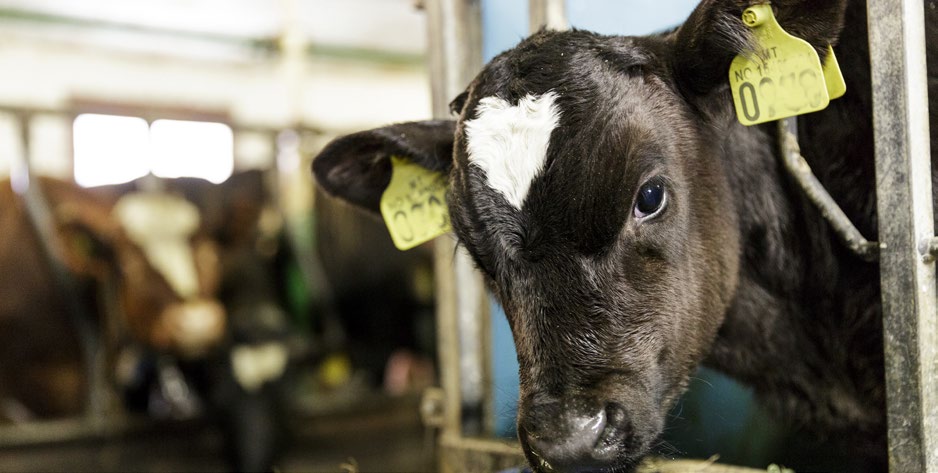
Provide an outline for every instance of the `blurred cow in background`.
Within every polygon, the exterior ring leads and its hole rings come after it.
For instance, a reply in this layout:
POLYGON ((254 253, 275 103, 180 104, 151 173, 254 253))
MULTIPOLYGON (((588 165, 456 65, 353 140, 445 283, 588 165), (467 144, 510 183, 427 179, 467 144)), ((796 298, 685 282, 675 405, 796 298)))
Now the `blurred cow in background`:
MULTIPOLYGON (((261 172, 238 173, 219 186, 197 178, 157 181, 150 177, 124 185, 85 189, 64 181, 42 178, 33 184, 40 187, 55 222, 52 258, 78 283, 78 298, 94 332, 103 333, 116 324, 121 334, 107 338, 112 355, 108 378, 125 399, 125 408, 158 417, 180 418, 204 413, 222 428, 231 466, 238 470, 271 470, 284 436, 280 411, 283 375, 290 355, 285 342, 288 320, 281 303, 271 260, 276 255, 279 227, 276 212, 268 211, 261 172)), ((0 422, 19 422, 80 414, 88 396, 88 382, 75 322, 52 268, 45 260, 37 231, 32 225, 23 200, 5 182, 0 184, 0 282, 0 422)))
MULTIPOLYGON (((66 268, 77 279, 82 308, 86 314, 103 314, 106 303, 100 296, 107 285, 114 287, 115 302, 123 316, 119 322, 135 341, 155 351, 190 359, 204 354, 223 339, 226 323, 224 309, 215 298, 221 275, 216 245, 199 232, 199 210, 181 199, 140 193, 119 202, 116 195, 83 189, 71 183, 42 178, 35 181, 47 199, 55 222, 52 259, 66 268)), ((9 181, 0 183, 0 282, 0 399, 3 407, 0 417, 15 421, 79 414, 87 399, 87 387, 77 333, 66 299, 43 255, 43 249, 21 199, 12 192, 9 181)), ((104 322, 97 316, 87 322, 98 327, 104 322)))
MULTIPOLYGON (((287 438, 283 412, 285 372, 295 344, 288 343, 289 316, 287 312, 283 266, 289 255, 282 238, 282 218, 272 206, 265 175, 262 171, 245 171, 233 175, 220 185, 198 178, 178 178, 160 182, 164 193, 181 197, 199 209, 202 216, 201 232, 215 244, 220 271, 215 295, 226 311, 228 321, 225 340, 218 349, 199 359, 180 360, 176 365, 211 420, 221 427, 230 464, 237 471, 264 471, 273 468, 287 438)), ((173 404, 173 399, 166 399, 159 378, 160 360, 151 360, 131 384, 138 398, 142 395, 151 411, 153 403, 173 404)), ((121 192, 148 187, 145 179, 122 187, 121 192)))
POLYGON ((284 265, 291 255, 283 240, 282 218, 272 206, 265 175, 262 171, 246 171, 233 175, 219 186, 198 178, 175 179, 166 182, 167 191, 184 197, 202 210, 204 231, 218 244, 222 273, 218 294, 219 300, 227 310, 229 323, 228 335, 223 349, 207 360, 182 364, 184 371, 209 404, 209 413, 222 428, 229 460, 236 471, 267 471, 273 467, 286 441, 284 383, 288 363, 296 349, 296 337, 290 337, 284 265))

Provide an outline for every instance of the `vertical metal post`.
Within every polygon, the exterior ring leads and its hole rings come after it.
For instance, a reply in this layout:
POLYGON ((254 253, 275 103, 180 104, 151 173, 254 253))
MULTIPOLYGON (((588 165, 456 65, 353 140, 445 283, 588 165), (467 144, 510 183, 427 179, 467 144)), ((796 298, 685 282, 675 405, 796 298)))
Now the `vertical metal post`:
POLYGON ((569 29, 569 23, 566 14, 565 0, 529 0, 529 20, 530 30, 533 34, 543 27, 554 30, 565 30, 569 29))
POLYGON ((876 151, 876 169, 883 310, 890 470, 898 472, 938 472, 938 348, 936 333, 936 284, 934 263, 926 263, 918 250, 919 243, 933 235, 933 220, 923 0, 869 0, 868 5, 876 151))
POLYGON ((482 67, 481 14, 481 0, 427 0, 426 5, 429 36, 428 40, 433 112, 434 116, 442 119, 451 118, 448 107, 450 101, 465 89, 482 67))
POLYGON ((23 201, 26 213, 36 235, 45 264, 51 274, 54 285, 61 293, 61 297, 80 346, 88 397, 85 401, 84 411, 85 421, 91 425, 100 426, 107 412, 108 389, 105 347, 101 345, 97 327, 93 326, 92 318, 82 303, 74 280, 60 261, 56 259, 53 243, 56 239, 54 217, 48 201, 31 172, 32 113, 20 113, 18 117, 21 135, 21 155, 13 157, 13 168, 11 174, 11 184, 15 193, 19 194, 23 201))
MULTIPOLYGON (((491 396, 489 392, 490 368, 488 364, 487 321, 488 313, 484 287, 480 275, 475 271, 471 260, 464 250, 455 251, 453 241, 443 238, 437 241, 435 250, 437 286, 437 306, 438 340, 442 382, 444 392, 443 437, 452 439, 467 435, 479 435, 485 433, 490 422, 491 396)), ((465 89, 482 67, 481 20, 481 0, 431 0, 426 3, 429 34, 429 56, 434 117, 442 119, 451 118, 448 103, 465 89)), ((445 451, 441 470, 448 471, 459 466, 447 463, 445 451)))

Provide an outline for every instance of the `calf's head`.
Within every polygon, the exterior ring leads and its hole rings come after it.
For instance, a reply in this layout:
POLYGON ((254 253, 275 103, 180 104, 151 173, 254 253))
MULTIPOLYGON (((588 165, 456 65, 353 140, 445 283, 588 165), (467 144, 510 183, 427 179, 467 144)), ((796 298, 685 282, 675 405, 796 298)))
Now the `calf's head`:
MULTIPOLYGON (((379 197, 390 178, 390 155, 405 156, 429 168, 450 173, 449 207, 455 235, 472 256, 504 308, 514 335, 520 366, 519 438, 532 465, 545 470, 615 469, 635 464, 655 443, 668 411, 711 344, 735 293, 741 248, 733 188, 727 176, 723 136, 732 122, 730 99, 724 83, 731 58, 746 48, 749 36, 739 19, 745 2, 704 2, 681 28, 672 33, 649 37, 607 37, 580 31, 538 33, 492 61, 451 105, 458 120, 400 124, 343 137, 327 146, 313 164, 318 181, 327 191, 377 213, 379 197)), ((822 47, 835 39, 815 21, 821 16, 842 17, 843 4, 820 2, 780 2, 779 19, 786 28, 822 47)))
POLYGON ((186 357, 201 356, 221 340, 225 332, 225 311, 215 298, 220 277, 217 249, 211 240, 200 235, 200 213, 194 206, 180 197, 159 193, 132 193, 122 197, 114 206, 67 202, 60 205, 58 213, 63 239, 66 243, 66 263, 76 272, 88 274, 102 281, 114 281, 116 302, 125 318, 122 322, 136 339, 154 348, 186 357))

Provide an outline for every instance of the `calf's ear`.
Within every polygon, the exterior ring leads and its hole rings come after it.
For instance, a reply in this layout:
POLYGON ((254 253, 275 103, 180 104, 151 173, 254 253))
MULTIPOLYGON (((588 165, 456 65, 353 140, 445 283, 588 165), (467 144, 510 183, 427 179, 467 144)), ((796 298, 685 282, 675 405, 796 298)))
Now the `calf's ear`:
POLYGON ((452 165, 453 146, 456 121, 446 120, 403 123, 357 133, 338 138, 327 145, 313 161, 312 170, 321 187, 328 193, 378 215, 381 195, 390 182, 392 170, 390 156, 404 157, 430 170, 448 172, 452 165))
MULTIPOLYGON (((756 3, 751 0, 703 0, 673 36, 674 46, 671 59, 676 80, 682 91, 692 99, 707 94, 727 85, 730 63, 738 54, 752 49, 750 29, 740 19, 745 9, 756 3)), ((773 0, 771 4, 780 25, 790 34, 807 41, 816 49, 822 61, 826 58, 828 45, 836 45, 843 26, 847 0, 773 0)))

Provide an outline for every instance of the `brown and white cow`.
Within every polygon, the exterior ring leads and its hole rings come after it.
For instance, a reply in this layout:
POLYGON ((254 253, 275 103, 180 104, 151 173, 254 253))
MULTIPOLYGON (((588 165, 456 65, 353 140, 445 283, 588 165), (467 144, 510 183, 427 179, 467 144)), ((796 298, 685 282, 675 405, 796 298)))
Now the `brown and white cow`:
MULTIPOLYGON (((99 297, 105 284, 113 285, 121 325, 138 342, 154 350, 189 358, 200 356, 219 343, 225 334, 226 317, 224 309, 215 298, 220 278, 218 251, 213 241, 201 233, 200 212, 183 198, 160 193, 134 192, 121 197, 81 188, 71 183, 41 177, 34 182, 44 193, 55 222, 54 258, 78 279, 83 308, 87 314, 101 314, 106 302, 99 297)), ((86 399, 86 384, 74 322, 70 319, 68 305, 43 255, 36 231, 32 228, 22 200, 13 192, 8 181, 0 182, 0 307, 0 403, 0 418, 45 418, 78 413, 86 399)), ((97 316, 90 323, 101 324, 97 316)))

